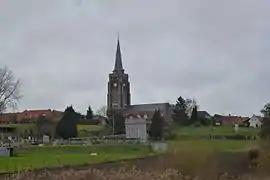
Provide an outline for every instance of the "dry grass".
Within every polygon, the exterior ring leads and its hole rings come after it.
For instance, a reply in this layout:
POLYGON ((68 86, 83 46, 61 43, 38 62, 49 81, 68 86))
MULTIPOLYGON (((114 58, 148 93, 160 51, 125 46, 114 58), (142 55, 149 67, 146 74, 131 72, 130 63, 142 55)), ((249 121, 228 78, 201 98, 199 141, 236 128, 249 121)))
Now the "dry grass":
POLYGON ((29 172, 22 173, 6 179, 15 180, 91 180, 134 180, 230 180, 269 180, 270 176, 268 177, 264 177, 256 175, 257 176, 246 174, 240 176, 236 176, 230 175, 225 173, 212 175, 213 174, 208 174, 208 176, 194 176, 183 174, 180 170, 172 168, 171 169, 159 170, 152 169, 146 170, 137 169, 136 166, 132 168, 120 168, 113 170, 107 170, 105 171, 97 169, 77 170, 73 170, 63 171, 56 173, 45 172, 37 174, 29 172))

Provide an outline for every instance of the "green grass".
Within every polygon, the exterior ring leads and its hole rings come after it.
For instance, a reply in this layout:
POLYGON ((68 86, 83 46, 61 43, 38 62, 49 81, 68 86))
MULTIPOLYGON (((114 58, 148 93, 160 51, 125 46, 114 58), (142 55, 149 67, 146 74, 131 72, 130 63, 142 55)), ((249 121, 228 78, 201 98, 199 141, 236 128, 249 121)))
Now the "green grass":
POLYGON ((182 152, 186 151, 193 152, 191 151, 198 152, 196 151, 201 152, 201 151, 208 152, 214 152, 212 151, 219 152, 234 151, 243 150, 253 145, 258 143, 258 141, 250 140, 251 141, 245 140, 200 140, 196 139, 198 140, 185 140, 173 141, 169 142, 170 148, 171 150, 175 150, 178 152, 182 152))
POLYGON ((0 172, 14 172, 19 170, 32 169, 36 169, 49 167, 70 166, 78 165, 91 164, 110 161, 134 158, 141 157, 152 154, 152 153, 149 147, 138 145, 129 145, 109 146, 102 145, 98 146, 72 146, 50 147, 32 147, 24 148, 19 150, 21 153, 18 154, 18 156, 8 158, 4 157, 0 158, 0 172), (98 153, 98 156, 91 156, 90 153, 98 153))
MULTIPOLYGON (((27 130, 28 134, 31 130, 34 134, 36 131, 36 129, 35 124, 31 123, 28 124, 28 123, 24 124, 1 124, 0 127, 4 127, 13 128, 15 129, 15 135, 21 135, 26 133, 27 130)), ((3 135, 7 134, 8 135, 14 135, 12 134, 3 132, 2 131, 3 135)))
POLYGON ((77 125, 78 132, 78 136, 81 137, 91 137, 92 135, 82 130, 93 131, 99 131, 103 129, 105 127, 98 125, 77 125))
POLYGON ((78 131, 85 130, 100 130, 104 127, 103 126, 97 125, 77 125, 77 127, 78 131))
MULTIPOLYGON (((212 133, 212 135, 230 135, 235 134, 235 132, 234 127, 230 126, 217 126, 216 128, 215 126, 212 132, 211 127, 182 127, 175 130, 175 133, 179 136, 185 136, 196 137, 205 136, 209 136, 210 133, 212 133)), ((239 126, 238 133, 238 134, 250 136, 256 135, 255 136, 259 133, 259 129, 254 128, 240 127, 239 126)))
POLYGON ((27 123, 25 124, 1 124, 0 127, 3 127, 16 128, 22 131, 22 130, 26 130, 35 128, 35 124, 31 123, 27 123))

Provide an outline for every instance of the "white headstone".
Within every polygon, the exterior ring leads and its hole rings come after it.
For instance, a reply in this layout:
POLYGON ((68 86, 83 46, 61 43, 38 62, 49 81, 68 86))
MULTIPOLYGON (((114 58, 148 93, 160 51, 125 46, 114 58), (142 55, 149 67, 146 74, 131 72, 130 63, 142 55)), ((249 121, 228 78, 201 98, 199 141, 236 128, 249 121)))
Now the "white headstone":
POLYGON ((43 143, 49 143, 50 141, 50 140, 49 136, 45 135, 43 135, 43 143))
POLYGON ((9 157, 10 156, 10 152, 9 149, 5 148, 6 147, 1 147, 0 150, 0 156, 9 157))
POLYGON ((238 124, 235 124, 234 127, 236 134, 238 132, 239 126, 238 124))
POLYGON ((54 142, 53 140, 53 146, 58 146, 60 144, 59 140, 55 140, 54 142))
POLYGON ((152 141, 151 146, 154 151, 163 152, 167 151, 168 147, 168 144, 165 142, 153 142, 152 141))

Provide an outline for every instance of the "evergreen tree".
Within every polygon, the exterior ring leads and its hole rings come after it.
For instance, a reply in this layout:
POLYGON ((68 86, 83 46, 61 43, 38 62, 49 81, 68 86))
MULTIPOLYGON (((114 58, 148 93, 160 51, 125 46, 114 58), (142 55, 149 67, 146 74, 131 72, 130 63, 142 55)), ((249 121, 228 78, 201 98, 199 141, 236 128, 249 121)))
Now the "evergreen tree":
POLYGON ((198 117, 198 115, 197 106, 195 106, 192 111, 192 113, 189 121, 189 125, 196 123, 200 123, 198 117))
POLYGON ((187 106, 185 100, 180 96, 177 100, 173 110, 173 113, 172 118, 174 121, 175 122, 182 125, 186 125, 188 122, 188 117, 186 112, 187 106))
POLYGON ((261 111, 261 112, 264 116, 266 118, 270 118, 270 103, 267 103, 261 111))
POLYGON ((260 134, 261 138, 265 139, 269 139, 270 137, 270 103, 267 103, 261 111, 262 114, 263 112, 264 118, 262 122, 262 125, 260 134))
POLYGON ((89 106, 87 111, 86 118, 86 119, 91 120, 93 119, 93 112, 91 106, 89 106))
POLYGON ((151 123, 149 131, 149 135, 151 139, 156 140, 161 140, 163 138, 164 134, 164 120, 162 116, 161 115, 159 110, 156 110, 154 113, 154 114, 151 120, 151 123))
POLYGON ((115 135, 118 134, 125 134, 125 117, 120 113, 116 112, 112 112, 108 118, 107 123, 108 125, 112 127, 113 130, 115 135))
POLYGON ((263 118, 260 134, 260 137, 263 139, 270 139, 270 119, 265 117, 264 116, 264 120, 263 118))
POLYGON ((63 116, 59 122, 58 123, 56 127, 56 134, 62 138, 65 139, 71 138, 73 137, 77 137, 77 124, 79 120, 79 116, 78 115, 74 110, 72 106, 68 106, 65 111, 63 116))

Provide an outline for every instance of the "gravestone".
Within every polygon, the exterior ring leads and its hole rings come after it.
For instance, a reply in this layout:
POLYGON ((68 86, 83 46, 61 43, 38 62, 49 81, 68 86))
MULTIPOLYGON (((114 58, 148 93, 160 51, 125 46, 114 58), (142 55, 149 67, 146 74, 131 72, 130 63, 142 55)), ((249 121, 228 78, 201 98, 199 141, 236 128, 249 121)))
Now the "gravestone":
POLYGON ((54 140, 53 142, 53 146, 59 146, 61 144, 60 140, 54 140))
POLYGON ((49 143, 50 143, 50 139, 49 136, 45 135, 43 135, 43 137, 42 141, 44 144, 49 143))
POLYGON ((9 149, 5 147, 1 147, 0 150, 0 156, 3 157, 10 157, 10 150, 9 149))
POLYGON ((161 142, 156 141, 158 142, 151 142, 150 144, 153 151, 159 152, 163 152, 167 151, 168 147, 168 143, 160 141, 161 142))
POLYGON ((238 123, 237 125, 236 123, 234 126, 235 133, 238 133, 239 127, 238 123))

